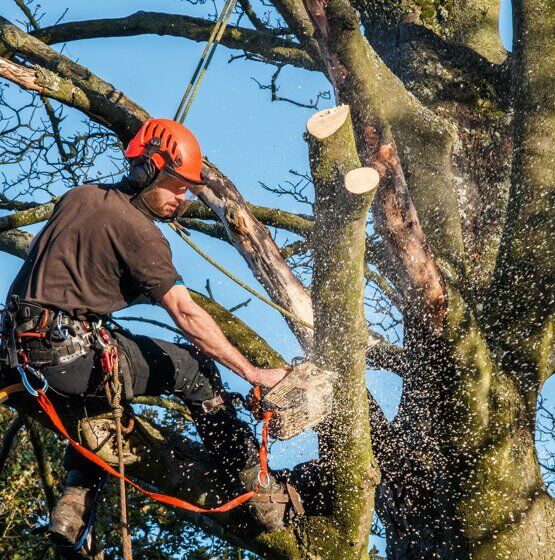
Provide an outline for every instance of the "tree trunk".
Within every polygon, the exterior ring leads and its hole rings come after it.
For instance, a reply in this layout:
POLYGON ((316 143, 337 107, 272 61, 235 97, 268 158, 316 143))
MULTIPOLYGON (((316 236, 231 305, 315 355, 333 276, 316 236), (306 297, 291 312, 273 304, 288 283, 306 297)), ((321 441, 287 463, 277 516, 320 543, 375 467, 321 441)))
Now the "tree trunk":
POLYGON ((546 560, 555 557, 555 536, 552 529, 555 518, 555 501, 547 495, 535 453, 534 428, 530 426, 524 400, 509 377, 499 370, 481 382, 491 383, 486 392, 491 408, 489 415, 480 405, 470 414, 460 401, 461 393, 450 394, 439 387, 439 379, 460 379, 463 374, 460 369, 448 364, 448 359, 429 359, 430 353, 448 355, 450 351, 437 342, 408 349, 411 356, 418 357, 418 369, 427 373, 424 377, 411 370, 405 377, 404 394, 399 414, 390 427, 391 440, 385 444, 386 450, 378 455, 382 478, 378 491, 377 509, 387 531, 388 559, 401 560, 490 560, 523 559, 546 560), (480 441, 476 442, 478 432, 485 434, 480 441), (482 423, 484 428, 480 430, 475 426, 482 423))
POLYGON ((367 215, 374 193, 355 195, 348 192, 345 186, 345 176, 352 170, 360 167, 348 106, 342 106, 323 113, 323 121, 329 125, 327 132, 316 137, 311 129, 310 120, 308 125, 311 169, 316 193, 314 243, 314 276, 312 292, 315 312, 315 357, 320 366, 340 373, 334 391, 334 404, 331 418, 320 432, 320 455, 330 481, 331 504, 329 518, 319 526, 310 522, 311 529, 318 528, 318 532, 309 538, 317 558, 341 558, 345 560, 358 560, 367 557, 369 531, 373 511, 374 491, 379 475, 371 448, 368 408, 365 387, 365 360, 368 337, 363 303, 364 289, 364 259, 367 215))

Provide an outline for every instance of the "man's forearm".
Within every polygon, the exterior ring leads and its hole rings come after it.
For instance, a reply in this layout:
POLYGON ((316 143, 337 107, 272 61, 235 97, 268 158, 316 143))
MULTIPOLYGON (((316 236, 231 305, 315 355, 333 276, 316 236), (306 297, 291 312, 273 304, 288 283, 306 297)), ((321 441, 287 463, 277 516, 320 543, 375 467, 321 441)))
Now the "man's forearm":
POLYGON ((251 375, 255 369, 248 359, 241 354, 227 339, 217 324, 209 314, 199 306, 196 306, 193 313, 179 313, 174 317, 174 321, 184 332, 189 340, 193 343, 205 354, 217 361, 248 381, 253 382, 251 375))
POLYGON ((280 381, 289 371, 283 368, 265 369, 256 367, 231 344, 211 316, 193 301, 187 289, 182 285, 175 284, 163 297, 160 303, 168 312, 178 327, 182 329, 185 334, 203 353, 231 370, 251 383, 267 387, 272 387, 280 381))

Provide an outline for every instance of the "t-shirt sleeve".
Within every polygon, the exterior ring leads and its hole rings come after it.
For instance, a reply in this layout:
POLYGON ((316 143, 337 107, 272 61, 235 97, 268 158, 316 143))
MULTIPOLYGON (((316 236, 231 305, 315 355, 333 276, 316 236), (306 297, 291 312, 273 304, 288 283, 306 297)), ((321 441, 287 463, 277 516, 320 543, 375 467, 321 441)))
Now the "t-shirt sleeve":
POLYGON ((136 284, 144 295, 153 303, 159 303, 163 297, 178 281, 182 282, 182 278, 177 272, 173 264, 171 250, 168 242, 163 238, 155 240, 149 241, 137 247, 128 260, 128 264, 131 276, 136 284))

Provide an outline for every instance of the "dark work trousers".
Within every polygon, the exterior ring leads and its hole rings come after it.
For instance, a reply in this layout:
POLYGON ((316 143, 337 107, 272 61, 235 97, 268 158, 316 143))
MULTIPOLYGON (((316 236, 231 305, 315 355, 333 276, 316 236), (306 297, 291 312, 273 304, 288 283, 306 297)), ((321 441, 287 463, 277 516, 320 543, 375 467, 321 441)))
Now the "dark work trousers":
MULTIPOLYGON (((157 396, 171 394, 177 394, 188 407, 204 445, 226 478, 236 479, 237 473, 258 465, 258 443, 250 427, 238 418, 233 405, 220 406, 208 414, 202 410, 202 402, 224 392, 219 373, 214 362, 192 346, 176 344, 145 336, 133 335, 127 331, 115 331, 120 353, 124 352, 129 365, 134 396, 157 396)), ((103 394, 103 374, 97 351, 93 351, 69 364, 40 368, 52 389, 65 395, 94 395, 103 394)), ((79 454, 68 445, 64 462, 66 470, 79 470, 85 478, 98 479, 100 469, 79 454)))

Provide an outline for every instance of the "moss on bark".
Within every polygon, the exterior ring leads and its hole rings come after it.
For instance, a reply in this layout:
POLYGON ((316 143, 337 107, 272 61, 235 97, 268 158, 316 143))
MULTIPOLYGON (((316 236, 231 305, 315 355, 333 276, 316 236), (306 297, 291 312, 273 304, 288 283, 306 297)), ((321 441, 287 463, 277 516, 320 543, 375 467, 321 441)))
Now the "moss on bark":
POLYGON ((341 557, 346 560, 366 557, 369 529, 373 508, 374 489, 379 475, 372 451, 370 438, 368 405, 365 388, 365 360, 368 337, 363 304, 365 258, 366 217, 374 193, 353 196, 344 187, 344 177, 347 172, 360 166, 349 115, 342 126, 330 136, 321 141, 309 136, 309 153, 316 194, 315 227, 313 234, 314 260, 314 276, 312 295, 315 313, 315 360, 320 366, 340 373, 335 388, 332 415, 320 434, 321 452, 332 480, 331 515, 328 521, 314 520, 307 529, 311 549, 316 553, 321 550, 321 558, 341 557))

